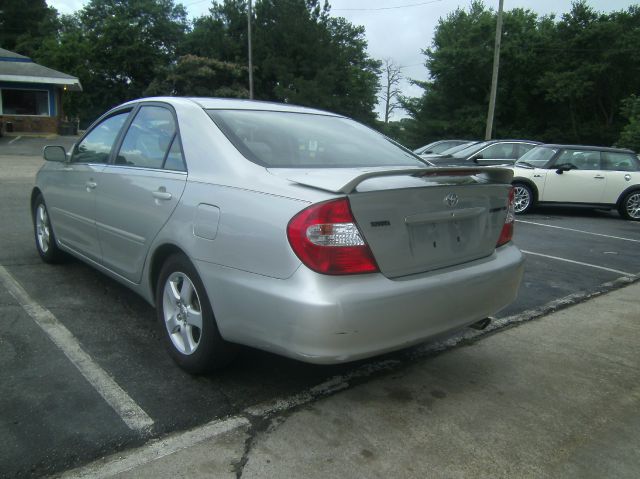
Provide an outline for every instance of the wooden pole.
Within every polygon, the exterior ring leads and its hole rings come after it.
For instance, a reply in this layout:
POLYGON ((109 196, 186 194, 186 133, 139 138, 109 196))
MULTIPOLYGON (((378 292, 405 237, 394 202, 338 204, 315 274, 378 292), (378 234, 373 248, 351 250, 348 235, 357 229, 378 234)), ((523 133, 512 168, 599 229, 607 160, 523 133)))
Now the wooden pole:
POLYGON ((495 41, 492 79, 489 105, 485 135, 485 140, 490 140, 492 136, 494 118, 498 79, 500 54, 503 10, 503 0, 499 0, 499 7, 498 11, 495 41))
POLYGON ((247 16, 248 28, 248 57, 249 79, 249 98, 252 99, 254 98, 253 83, 253 73, 252 50, 252 38, 251 34, 252 32, 251 28, 252 6, 252 0, 248 0, 248 12, 247 16))

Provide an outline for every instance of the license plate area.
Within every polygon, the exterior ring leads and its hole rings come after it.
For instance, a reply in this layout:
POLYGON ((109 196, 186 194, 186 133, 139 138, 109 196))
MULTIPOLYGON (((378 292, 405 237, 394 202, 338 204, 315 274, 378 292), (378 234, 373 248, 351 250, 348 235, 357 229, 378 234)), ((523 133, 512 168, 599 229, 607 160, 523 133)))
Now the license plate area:
POLYGON ((483 242, 477 240, 484 237, 486 229, 486 208, 471 208, 452 212, 443 212, 413 215, 405 218, 408 232, 410 252, 415 262, 433 267, 440 267, 466 261, 483 253, 483 242))

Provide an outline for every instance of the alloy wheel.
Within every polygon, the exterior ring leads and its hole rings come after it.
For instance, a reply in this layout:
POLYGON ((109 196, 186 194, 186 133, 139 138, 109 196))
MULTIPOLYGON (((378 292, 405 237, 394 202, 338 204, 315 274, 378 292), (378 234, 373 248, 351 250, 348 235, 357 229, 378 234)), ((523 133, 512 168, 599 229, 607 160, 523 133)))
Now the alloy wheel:
POLYGON ((201 303, 193 283, 186 274, 179 272, 173 272, 166 280, 163 293, 163 313, 165 325, 173 346, 181 353, 185 355, 191 355, 198 349, 202 335, 202 312, 201 303))
POLYGON ((49 250, 51 238, 51 232, 49 219, 45 204, 41 203, 37 206, 36 213, 36 232, 38 245, 42 252, 46 254, 49 250))
POLYGON ((627 213, 631 218, 636 219, 640 219, 640 192, 630 194, 625 203, 625 208, 627 213))
POLYGON ((528 189, 522 186, 515 186, 514 209, 516 213, 520 213, 526 210, 529 206, 531 202, 531 195, 528 189))

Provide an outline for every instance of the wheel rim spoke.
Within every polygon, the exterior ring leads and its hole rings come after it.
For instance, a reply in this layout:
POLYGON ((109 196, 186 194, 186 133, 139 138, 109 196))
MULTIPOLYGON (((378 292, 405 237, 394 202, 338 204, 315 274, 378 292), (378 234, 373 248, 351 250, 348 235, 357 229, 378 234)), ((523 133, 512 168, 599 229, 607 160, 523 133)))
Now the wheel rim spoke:
POLYGON ((180 292, 180 299, 184 305, 191 306, 192 304, 192 297, 194 290, 193 286, 190 280, 185 276, 182 285, 180 292))
POLYGON ((190 354, 194 349, 194 345, 190 326, 182 326, 180 329, 180 334, 183 345, 185 355, 186 354, 190 354))
POLYGON ((187 311, 187 324, 198 329, 202 329, 202 317, 201 312, 194 309, 188 306, 187 311))

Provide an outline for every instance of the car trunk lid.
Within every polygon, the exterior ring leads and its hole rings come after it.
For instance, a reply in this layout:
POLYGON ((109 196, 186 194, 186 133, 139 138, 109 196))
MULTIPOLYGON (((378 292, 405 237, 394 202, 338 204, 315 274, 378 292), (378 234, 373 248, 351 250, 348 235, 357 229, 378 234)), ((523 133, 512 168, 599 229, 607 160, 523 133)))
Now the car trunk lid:
POLYGON ((344 169, 334 176, 330 171, 297 171, 286 176, 290 181, 335 193, 345 193, 349 199, 354 218, 382 273, 390 279, 452 266, 488 256, 493 252, 506 218, 511 176, 511 171, 497 168, 446 169, 434 168, 362 170, 344 169))

